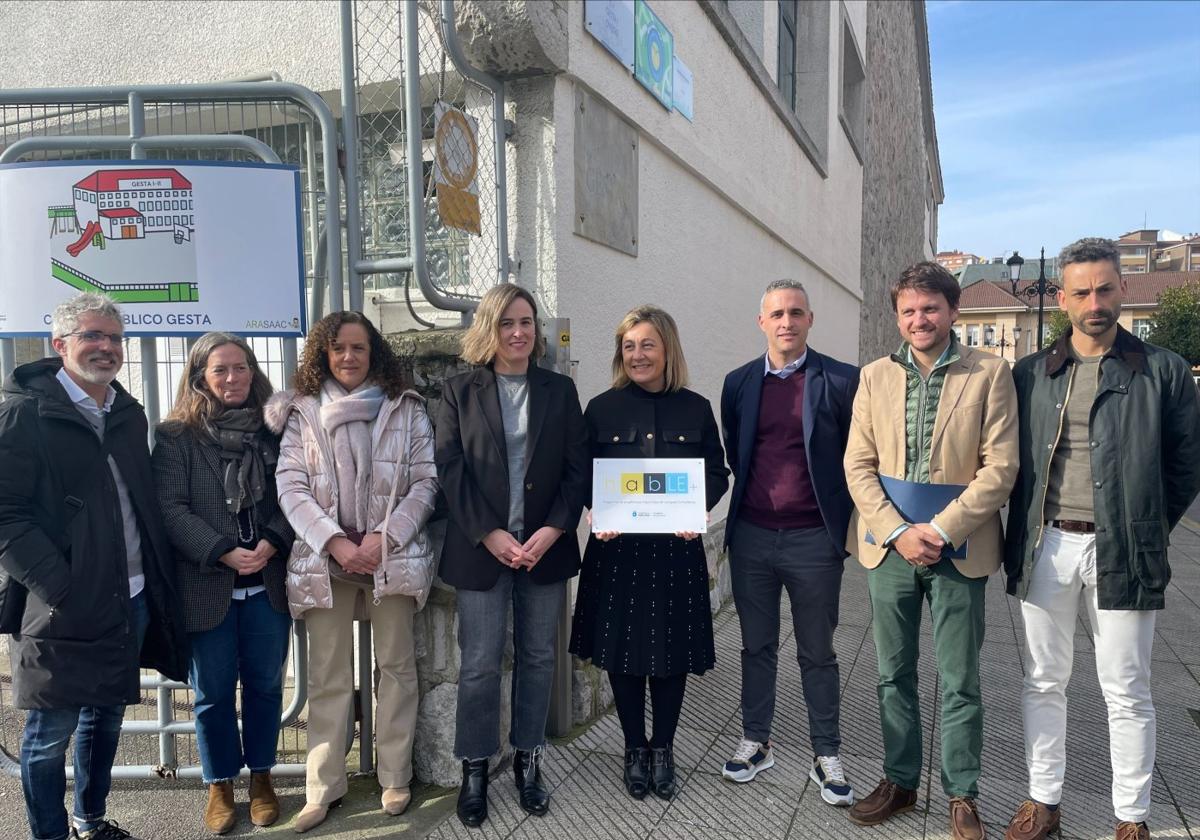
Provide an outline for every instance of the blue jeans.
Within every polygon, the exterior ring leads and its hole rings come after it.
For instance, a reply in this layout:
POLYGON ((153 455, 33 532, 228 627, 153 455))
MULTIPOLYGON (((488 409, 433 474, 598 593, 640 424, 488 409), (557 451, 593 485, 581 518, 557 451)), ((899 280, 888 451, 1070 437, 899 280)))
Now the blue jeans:
MULTIPOLYGON (((114 706, 29 710, 22 738, 20 761, 26 812, 33 840, 66 840, 70 834, 64 802, 66 786, 65 755, 71 735, 75 735, 74 764, 74 824, 81 831, 90 831, 100 824, 105 815, 105 802, 111 786, 111 772, 116 753, 125 705, 114 706)), ((140 648, 149 620, 145 594, 140 594, 130 601, 140 648)))
POLYGON ((514 668, 512 678, 510 742, 516 749, 530 751, 544 743, 554 669, 556 633, 566 590, 566 581, 543 585, 535 584, 527 571, 504 570, 493 588, 485 591, 457 590, 461 663, 457 707, 455 754, 464 759, 490 758, 499 748, 499 726, 501 671, 510 603, 513 611, 514 668))
POLYGON ((205 784, 237 778, 244 765, 252 771, 265 771, 274 766, 281 719, 282 686, 291 626, 290 616, 274 610, 265 591, 241 600, 233 598, 223 622, 210 630, 190 634, 192 652, 189 679, 195 693, 194 704, 198 750, 205 784), (239 677, 241 684, 242 731, 239 738, 236 698, 239 677))

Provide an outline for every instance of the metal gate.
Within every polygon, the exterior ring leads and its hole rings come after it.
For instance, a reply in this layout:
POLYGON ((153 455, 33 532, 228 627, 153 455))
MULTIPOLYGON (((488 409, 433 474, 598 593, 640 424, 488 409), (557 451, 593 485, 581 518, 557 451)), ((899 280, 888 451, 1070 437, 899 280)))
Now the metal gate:
MULTIPOLYGON (((272 80, 211 85, 9 91, 0 94, 0 160, 145 159, 150 151, 174 160, 256 160, 293 163, 301 168, 303 211, 307 220, 306 251, 331 255, 327 263, 313 265, 308 282, 314 317, 328 298, 331 307, 341 308, 342 286, 338 180, 322 164, 337 159, 337 129, 327 105, 309 90, 272 80)), ((145 671, 141 678, 142 702, 130 708, 122 728, 124 744, 143 756, 149 747, 145 738, 158 740, 158 763, 122 764, 113 769, 117 778, 160 776, 200 777, 193 741, 186 741, 186 755, 179 755, 177 736, 194 733, 188 686, 145 671)), ((124 373, 125 385, 143 401, 152 424, 170 404, 171 383, 177 379, 188 350, 184 339, 144 338, 128 342, 130 362, 124 373)), ((280 754, 302 756, 306 750, 297 722, 306 698, 306 639, 302 623, 295 624, 280 754)), ((11 680, 5 655, 0 673, 0 769, 17 776, 20 768, 8 747, 17 743, 24 715, 11 706, 11 680)), ((295 367, 296 341, 255 339, 256 349, 264 351, 264 364, 279 388, 295 367)), ((6 373, 14 363, 14 340, 0 341, 6 373)), ((277 766, 279 774, 303 774, 302 762, 277 766)))

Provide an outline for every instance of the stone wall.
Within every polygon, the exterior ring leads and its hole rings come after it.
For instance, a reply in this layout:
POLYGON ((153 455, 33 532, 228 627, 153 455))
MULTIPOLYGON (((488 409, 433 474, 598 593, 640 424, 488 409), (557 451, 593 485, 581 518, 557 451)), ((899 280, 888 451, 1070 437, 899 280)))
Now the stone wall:
POLYGON ((899 341, 889 294, 890 284, 904 268, 925 258, 925 212, 929 193, 921 63, 919 53, 926 46, 917 40, 925 37, 924 20, 914 2, 876 2, 868 3, 866 59, 867 108, 863 187, 862 252, 862 302, 859 338, 860 361, 864 363, 892 351, 899 341))

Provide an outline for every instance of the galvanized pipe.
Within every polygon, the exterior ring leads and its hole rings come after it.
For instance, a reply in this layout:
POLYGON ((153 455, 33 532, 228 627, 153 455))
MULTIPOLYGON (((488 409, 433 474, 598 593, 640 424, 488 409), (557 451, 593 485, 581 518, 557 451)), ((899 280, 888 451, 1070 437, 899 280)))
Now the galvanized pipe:
POLYGON ((497 255, 497 283, 506 282, 510 272, 507 235, 506 144, 507 135, 505 117, 505 89, 502 81, 470 64, 462 49, 455 26, 455 0, 441 0, 441 30, 444 44, 454 66, 465 77, 493 92, 493 117, 495 182, 498 250, 497 255))
MULTIPOLYGON (((475 302, 449 297, 433 286, 429 274, 425 243, 425 215, 423 191, 419 186, 423 169, 421 120, 420 69, 418 35, 419 27, 417 2, 405 2, 403 39, 405 84, 406 163, 409 182, 408 198, 409 220, 409 253, 421 292, 430 303, 442 309, 461 312, 472 312, 476 306, 475 302)), ((384 273, 394 272, 396 268, 387 266, 388 261, 378 261, 360 266, 360 270, 384 273)))
MULTIPOLYGON (((345 182, 358 182, 358 113, 355 56, 354 23, 354 12, 352 0, 342 0, 340 5, 341 19, 341 33, 342 87, 341 92, 343 145, 344 157, 339 163, 339 167, 344 166, 345 182)), ((349 310, 361 311, 363 304, 362 279, 356 267, 361 258, 362 244, 361 207, 357 189, 348 186, 345 216, 347 232, 346 245, 349 287, 349 310)))

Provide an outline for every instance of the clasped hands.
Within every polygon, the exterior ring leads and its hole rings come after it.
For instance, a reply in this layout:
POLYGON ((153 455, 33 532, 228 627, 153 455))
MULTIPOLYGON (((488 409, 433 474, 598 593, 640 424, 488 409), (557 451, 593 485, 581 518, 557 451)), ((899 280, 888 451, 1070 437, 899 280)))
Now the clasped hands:
POLYGON ((914 566, 930 566, 940 562, 943 549, 946 545, 945 541, 933 526, 927 523, 914 523, 907 528, 893 541, 892 545, 908 563, 914 566))
POLYGON ((262 570, 277 551, 274 545, 264 539, 260 539, 254 550, 237 547, 222 555, 219 560, 242 576, 256 573, 262 570))
POLYGON ((510 533, 502 529, 495 529, 484 537, 483 544, 498 561, 509 568, 532 570, 552 544, 564 533, 562 529, 547 525, 538 529, 522 544, 510 533))
POLYGON ((327 550, 334 559, 347 573, 372 575, 381 563, 381 554, 382 536, 377 532, 369 532, 364 535, 361 543, 357 545, 347 537, 339 535, 332 538, 327 544, 327 550))
MULTIPOLYGON (((620 531, 598 531, 593 534, 599 541, 606 542, 621 535, 620 531)), ((683 531, 678 532, 674 532, 674 535, 685 540, 691 540, 700 536, 699 532, 683 531)), ((592 522, 592 515, 590 509, 586 514, 587 523, 590 529, 592 522)), ((706 521, 710 521, 710 515, 706 513, 706 521)))

